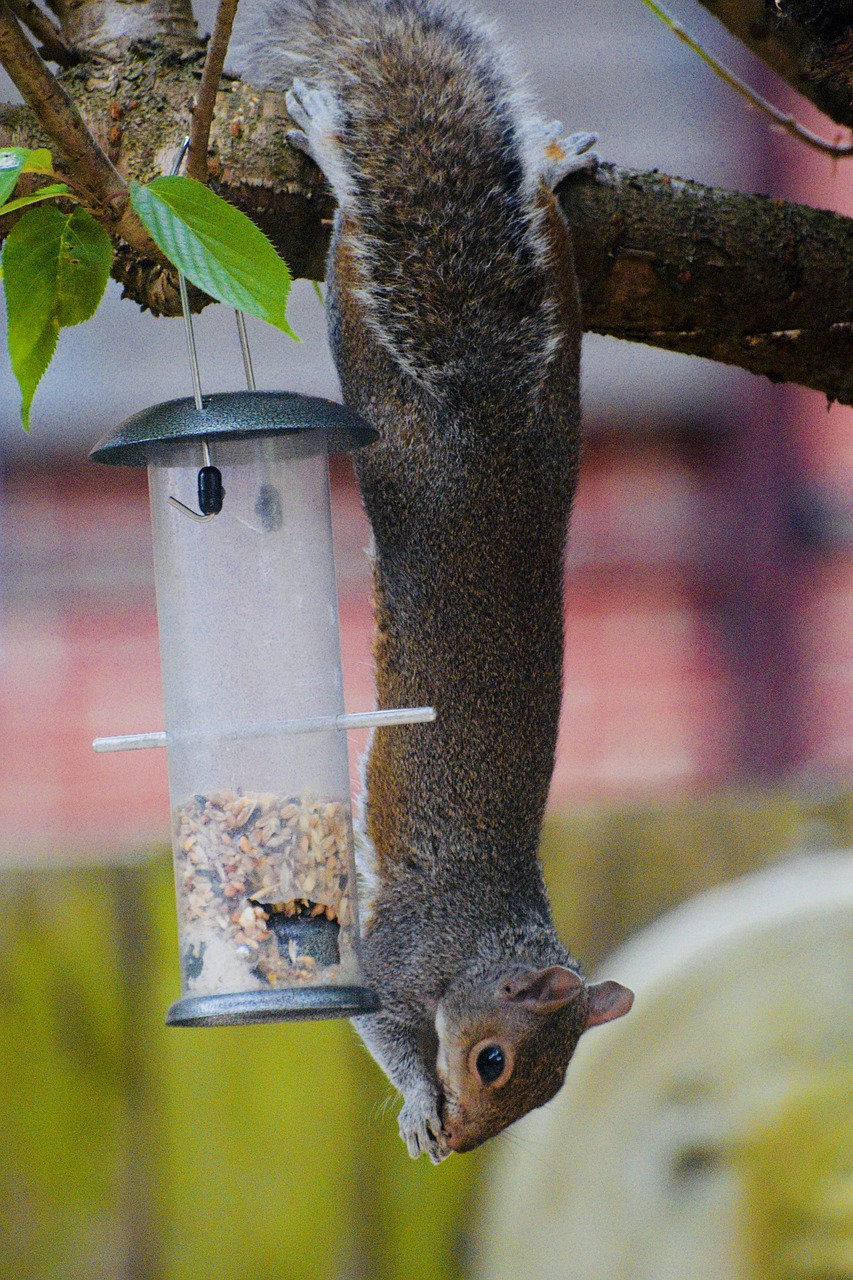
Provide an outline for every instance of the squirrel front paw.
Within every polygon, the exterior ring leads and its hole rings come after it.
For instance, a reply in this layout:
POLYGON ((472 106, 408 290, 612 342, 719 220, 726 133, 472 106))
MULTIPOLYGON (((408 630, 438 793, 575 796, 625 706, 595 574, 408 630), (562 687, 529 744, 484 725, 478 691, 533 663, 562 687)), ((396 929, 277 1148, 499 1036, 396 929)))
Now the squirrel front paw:
POLYGON ((427 1154, 433 1163, 438 1164, 450 1154, 440 1115, 441 1095, 434 1095, 427 1087, 407 1095, 399 1115, 399 1127, 401 1136, 411 1157, 416 1159, 422 1154, 427 1154))

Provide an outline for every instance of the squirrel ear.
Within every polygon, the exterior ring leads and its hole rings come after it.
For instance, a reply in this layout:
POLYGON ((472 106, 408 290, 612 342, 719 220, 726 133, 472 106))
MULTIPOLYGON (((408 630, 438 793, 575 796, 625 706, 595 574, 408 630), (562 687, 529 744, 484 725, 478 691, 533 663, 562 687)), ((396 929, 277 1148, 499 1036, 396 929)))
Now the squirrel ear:
POLYGON ((634 999, 634 993, 617 982, 609 980, 587 986, 588 1004, 587 1028, 605 1023, 627 1014, 632 1006, 634 999))
POLYGON ((544 1014, 550 1013, 563 1006, 576 996, 583 985, 583 981, 579 974, 563 966, 556 965, 540 970, 530 969, 502 980, 500 993, 503 998, 511 1000, 534 1012, 544 1014))

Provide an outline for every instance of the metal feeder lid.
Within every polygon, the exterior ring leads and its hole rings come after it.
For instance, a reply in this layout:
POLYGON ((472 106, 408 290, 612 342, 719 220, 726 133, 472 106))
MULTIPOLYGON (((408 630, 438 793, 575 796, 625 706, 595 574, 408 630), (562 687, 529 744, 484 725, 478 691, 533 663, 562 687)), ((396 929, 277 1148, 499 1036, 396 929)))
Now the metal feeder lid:
POLYGON ((346 407, 325 399, 296 393, 244 391, 204 395, 202 412, 197 409, 193 398, 174 400, 151 407, 134 415, 96 445, 89 455, 91 459, 102 463, 137 466, 148 465, 150 446, 172 441, 179 442, 218 438, 226 439, 273 434, 280 431, 325 430, 329 453, 355 450, 378 439, 378 432, 346 407))

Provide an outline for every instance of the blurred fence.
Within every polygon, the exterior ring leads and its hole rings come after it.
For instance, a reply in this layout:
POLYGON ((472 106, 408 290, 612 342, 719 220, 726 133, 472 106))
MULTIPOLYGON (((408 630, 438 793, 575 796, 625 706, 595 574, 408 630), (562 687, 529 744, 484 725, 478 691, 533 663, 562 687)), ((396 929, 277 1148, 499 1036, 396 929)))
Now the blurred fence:
MULTIPOLYGON (((489 1174, 489 1147, 436 1167, 409 1159, 396 1133, 396 1100, 383 1108, 391 1090, 344 1022, 211 1029, 166 1029, 162 1015, 179 990, 171 873, 165 853, 148 861, 116 866, 7 872, 0 876, 0 1130, 0 1278, 11 1280, 356 1280, 438 1280, 465 1275, 466 1254, 477 1229, 477 1188, 489 1174)), ((627 935, 691 894, 813 842, 853 844, 853 796, 777 792, 618 810, 591 809, 549 821, 543 852, 561 932, 590 968, 627 935)))

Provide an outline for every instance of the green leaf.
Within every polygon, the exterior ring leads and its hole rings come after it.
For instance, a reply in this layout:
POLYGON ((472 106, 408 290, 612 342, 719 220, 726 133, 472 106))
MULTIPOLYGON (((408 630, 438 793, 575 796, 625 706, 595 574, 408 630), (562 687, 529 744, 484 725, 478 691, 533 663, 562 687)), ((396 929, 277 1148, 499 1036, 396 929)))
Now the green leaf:
POLYGON ((39 148, 30 151, 22 167, 22 172, 33 172, 49 174, 53 174, 53 162, 51 152, 45 148, 39 148))
POLYGON ((30 153, 25 149, 16 147, 0 149, 0 204, 4 203, 12 193, 17 183, 25 161, 30 153))
POLYGON ((108 234, 88 212, 78 208, 67 219, 67 229, 59 262, 59 323, 61 327, 69 327, 88 320, 95 313, 105 291, 114 254, 113 247, 108 234))
POLYGON ((291 279, 289 270, 266 237, 248 217, 196 180, 184 177, 161 177, 144 186, 132 181, 130 188, 131 204, 158 247, 189 280, 212 297, 236 309, 253 314, 296 338, 284 315, 291 279))
POLYGON ((19 147, 0 148, 0 205, 4 204, 12 193, 22 172, 52 173, 52 157, 50 151, 44 148, 32 150, 19 147))
MULTIPOLYGON (((0 207, 0 217, 12 211, 64 194, 68 192, 67 184, 62 183, 58 184, 51 184, 28 196, 20 197, 0 207)), ((73 200, 77 199, 73 196, 69 196, 73 200)))
POLYGON ((77 209, 68 216, 52 205, 29 210, 10 231, 4 243, 2 260, 8 320, 8 338, 11 363, 22 393, 21 415, 24 429, 29 431, 29 416, 34 392, 55 351, 59 328, 80 323, 93 315, 104 293, 114 252, 108 235, 84 209, 77 209))

